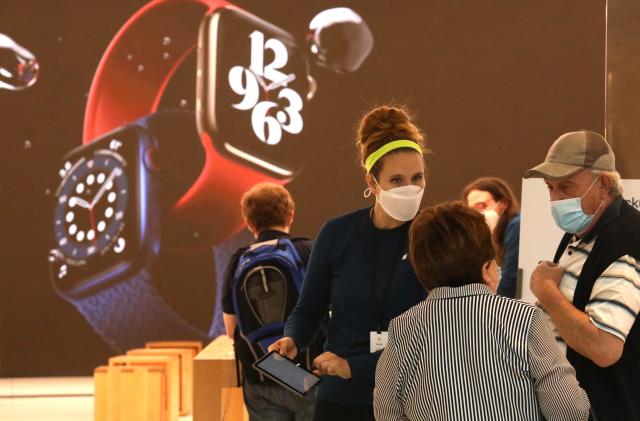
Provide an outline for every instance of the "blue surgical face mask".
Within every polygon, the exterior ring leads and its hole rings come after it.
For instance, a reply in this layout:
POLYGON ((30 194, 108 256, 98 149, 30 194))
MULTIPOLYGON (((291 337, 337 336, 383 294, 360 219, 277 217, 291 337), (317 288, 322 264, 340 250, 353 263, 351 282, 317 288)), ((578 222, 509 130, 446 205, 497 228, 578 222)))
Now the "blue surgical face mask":
POLYGON ((581 202, 582 198, 586 195, 593 186, 599 177, 596 178, 584 194, 580 197, 561 200, 551 201, 551 209, 552 215, 557 225, 565 232, 574 234, 583 232, 590 224, 602 205, 603 201, 593 215, 586 214, 582 209, 581 202))

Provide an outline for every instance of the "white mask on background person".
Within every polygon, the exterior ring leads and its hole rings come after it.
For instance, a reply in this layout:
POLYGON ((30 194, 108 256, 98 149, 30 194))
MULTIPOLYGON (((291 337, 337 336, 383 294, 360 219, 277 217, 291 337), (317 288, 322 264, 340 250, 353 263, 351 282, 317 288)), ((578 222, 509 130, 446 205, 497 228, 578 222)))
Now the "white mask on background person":
POLYGON ((491 209, 482 211, 486 221, 490 228, 491 232, 493 232, 497 225, 500 218, 500 216, 495 209, 491 209))
MULTIPOLYGON (((424 192, 424 188, 419 186, 411 185, 403 186, 385 190, 382 188, 374 177, 374 180, 379 187, 380 193, 376 198, 385 212, 394 219, 403 222, 410 221, 417 215, 424 192)), ((365 197, 369 197, 371 193, 371 188, 365 189, 365 197)))

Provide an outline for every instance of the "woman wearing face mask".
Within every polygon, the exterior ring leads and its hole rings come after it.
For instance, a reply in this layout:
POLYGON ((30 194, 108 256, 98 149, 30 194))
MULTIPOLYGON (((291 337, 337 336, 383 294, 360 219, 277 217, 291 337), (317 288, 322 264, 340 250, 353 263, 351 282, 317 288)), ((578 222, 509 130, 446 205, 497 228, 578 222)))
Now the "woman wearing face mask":
POLYGON ((461 197, 462 201, 483 214, 492 232, 492 238, 496 251, 496 259, 501 268, 501 277, 497 292, 500 295, 512 298, 516 296, 517 277, 519 246, 520 217, 518 200, 509 185, 504 180, 494 177, 484 177, 473 181, 464 188, 461 197))
POLYGON ((315 359, 316 374, 323 376, 323 382, 319 385, 314 420, 373 420, 373 392, 376 363, 386 343, 386 330, 390 320, 424 299, 427 295, 420 286, 407 258, 407 246, 410 223, 418 211, 425 186, 422 134, 402 108, 383 106, 372 110, 363 117, 359 126, 357 138, 360 160, 366 171, 366 184, 365 197, 376 196, 375 205, 330 220, 322 228, 315 242, 298 303, 287 321, 283 338, 270 347, 291 358, 310 343, 330 306, 332 313, 325 352, 315 359))

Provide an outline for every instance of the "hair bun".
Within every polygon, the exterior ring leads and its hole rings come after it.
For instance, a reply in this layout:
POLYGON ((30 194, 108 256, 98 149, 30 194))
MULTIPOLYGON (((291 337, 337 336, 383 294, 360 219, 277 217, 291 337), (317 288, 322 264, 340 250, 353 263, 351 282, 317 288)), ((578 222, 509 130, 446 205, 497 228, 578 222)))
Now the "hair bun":
POLYGON ((372 109, 363 116, 358 127, 356 141, 359 151, 361 161, 363 164, 368 155, 385 144, 395 140, 411 140, 417 143, 424 148, 424 139, 420 129, 413 124, 410 112, 404 106, 394 105, 384 105, 372 109))
POLYGON ((365 115, 361 122, 358 132, 358 143, 363 146, 367 144, 373 134, 379 134, 371 141, 375 141, 385 137, 392 137, 397 133, 404 130, 411 122, 409 115, 404 109, 392 106, 382 106, 372 110, 365 115))

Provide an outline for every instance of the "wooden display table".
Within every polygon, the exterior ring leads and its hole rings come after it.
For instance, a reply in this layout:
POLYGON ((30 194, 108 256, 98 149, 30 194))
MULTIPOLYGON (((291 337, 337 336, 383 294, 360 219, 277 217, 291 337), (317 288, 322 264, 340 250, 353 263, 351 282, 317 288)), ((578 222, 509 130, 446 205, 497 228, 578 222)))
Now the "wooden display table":
POLYGON ((187 415, 191 413, 192 409, 193 396, 192 392, 193 382, 193 361, 194 355, 192 349, 180 348, 172 348, 152 349, 142 348, 128 351, 126 356, 172 356, 177 357, 179 365, 179 381, 180 385, 179 396, 179 401, 180 415, 187 415))
POLYGON ((242 389, 237 387, 235 360, 232 340, 223 335, 215 339, 194 358, 194 390, 193 421, 233 421, 248 420, 248 415, 242 399, 242 389))

